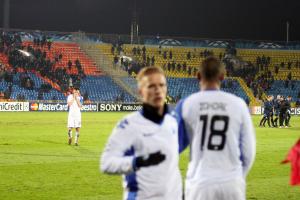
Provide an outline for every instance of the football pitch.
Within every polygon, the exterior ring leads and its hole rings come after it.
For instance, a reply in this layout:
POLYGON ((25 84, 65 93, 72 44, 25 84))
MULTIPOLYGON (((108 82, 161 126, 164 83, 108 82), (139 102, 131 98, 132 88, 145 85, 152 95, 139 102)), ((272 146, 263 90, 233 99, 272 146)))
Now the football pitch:
MULTIPOLYGON (((67 132, 66 127, 67 113, 54 113, 40 112, 18 113, 0 112, 0 199, 7 199, 20 200, 35 199, 40 200, 45 199, 54 200, 58 199, 71 200, 77 199, 94 200, 120 200, 122 197, 121 176, 105 175, 99 172, 99 157, 114 125, 125 113, 82 113, 82 128, 80 138, 80 146, 67 145, 67 132)), ((256 160, 247 181, 247 199, 252 200, 300 200, 300 186, 296 187, 289 186, 290 165, 281 165, 280 161, 284 159, 289 149, 300 136, 300 117, 291 117, 292 128, 283 129, 261 128, 257 126, 260 116, 254 116, 253 120, 256 126, 257 140, 257 153, 256 160)), ((184 177, 188 160, 188 150, 181 155, 180 167, 184 177)))

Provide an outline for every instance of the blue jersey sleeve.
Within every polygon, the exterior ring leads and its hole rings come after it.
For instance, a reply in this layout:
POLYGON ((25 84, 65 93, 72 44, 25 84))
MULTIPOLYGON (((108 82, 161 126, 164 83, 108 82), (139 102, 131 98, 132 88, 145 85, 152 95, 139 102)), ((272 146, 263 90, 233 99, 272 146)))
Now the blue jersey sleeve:
POLYGON ((179 127, 178 128, 179 152, 180 153, 185 150, 188 145, 189 145, 189 141, 188 134, 185 127, 185 123, 183 118, 182 115, 182 108, 184 100, 181 100, 177 105, 175 109, 176 117, 178 124, 179 127))

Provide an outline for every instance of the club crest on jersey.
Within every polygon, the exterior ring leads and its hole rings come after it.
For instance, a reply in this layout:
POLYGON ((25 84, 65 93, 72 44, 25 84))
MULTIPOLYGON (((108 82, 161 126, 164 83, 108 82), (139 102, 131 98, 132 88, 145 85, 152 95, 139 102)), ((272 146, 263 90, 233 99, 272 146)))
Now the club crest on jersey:
POLYGON ((125 129, 125 126, 129 124, 127 119, 125 119, 120 122, 119 123, 117 126, 117 128, 125 129))

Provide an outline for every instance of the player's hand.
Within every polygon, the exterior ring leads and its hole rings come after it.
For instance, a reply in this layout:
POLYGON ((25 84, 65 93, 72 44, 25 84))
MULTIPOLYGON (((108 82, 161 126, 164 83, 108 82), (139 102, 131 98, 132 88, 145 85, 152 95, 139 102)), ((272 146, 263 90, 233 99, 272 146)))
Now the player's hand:
POLYGON ((156 165, 157 165, 165 160, 166 156, 159 151, 154 153, 149 154, 149 155, 146 159, 144 156, 140 156, 135 158, 135 166, 136 168, 145 167, 156 165))

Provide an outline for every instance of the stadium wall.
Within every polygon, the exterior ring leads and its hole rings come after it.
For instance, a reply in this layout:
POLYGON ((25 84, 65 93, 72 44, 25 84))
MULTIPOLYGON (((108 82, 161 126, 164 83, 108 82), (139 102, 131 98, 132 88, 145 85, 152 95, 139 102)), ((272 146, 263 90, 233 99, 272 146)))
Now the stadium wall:
MULTIPOLYGON (((0 112, 68 112, 68 107, 67 103, 63 103, 59 102, 58 103, 48 102, 0 102, 0 112)), ((142 104, 138 103, 137 104, 129 103, 90 103, 88 104, 83 104, 81 111, 84 112, 129 112, 138 111, 142 109, 142 104)), ((261 115, 265 109, 260 106, 252 106, 249 108, 251 115, 261 115)), ((291 108, 291 115, 300 115, 300 107, 291 108)), ((174 110, 175 104, 169 104, 170 110, 174 110)))

